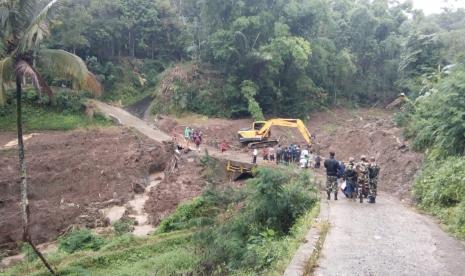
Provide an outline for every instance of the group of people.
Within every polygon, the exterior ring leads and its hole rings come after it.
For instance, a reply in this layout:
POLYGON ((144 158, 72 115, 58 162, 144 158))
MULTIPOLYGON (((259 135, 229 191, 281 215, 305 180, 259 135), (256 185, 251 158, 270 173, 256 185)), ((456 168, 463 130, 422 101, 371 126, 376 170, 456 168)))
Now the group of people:
POLYGON ((361 204, 364 198, 368 198, 368 203, 376 203, 377 189, 380 170, 380 166, 376 162, 375 158, 371 157, 369 162, 365 155, 362 155, 359 162, 355 162, 353 157, 350 158, 346 167, 344 162, 335 160, 335 152, 330 152, 330 158, 325 160, 324 165, 326 169, 327 177, 326 188, 328 199, 329 201, 331 197, 331 193, 334 193, 334 199, 337 200, 339 186, 338 183, 338 179, 344 180, 341 188, 346 196, 346 197, 355 199, 359 198, 361 204))
POLYGON ((202 138, 203 134, 202 131, 192 128, 191 128, 187 126, 184 130, 184 137, 187 141, 191 141, 192 142, 196 145, 196 149, 199 150, 200 150, 200 146, 202 142, 202 138))
MULTIPOLYGON (((301 147, 295 144, 290 144, 292 145, 286 146, 278 145, 276 148, 272 147, 266 147, 261 150, 261 154, 264 161, 275 162, 278 164, 283 164, 288 165, 294 163, 299 163, 301 168, 307 168, 312 167, 319 168, 321 163, 321 158, 319 155, 315 155, 308 147, 301 147)), ((255 164, 259 153, 259 149, 254 149, 252 162, 255 164)))

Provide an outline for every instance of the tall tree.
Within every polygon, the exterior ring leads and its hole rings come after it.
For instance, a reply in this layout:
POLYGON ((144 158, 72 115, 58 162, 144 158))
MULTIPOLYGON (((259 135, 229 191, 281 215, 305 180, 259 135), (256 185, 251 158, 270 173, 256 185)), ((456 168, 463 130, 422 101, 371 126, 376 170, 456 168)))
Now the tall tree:
POLYGON ((29 231, 29 209, 27 179, 24 145, 23 139, 22 110, 21 102, 22 98, 22 84, 25 79, 32 81, 37 90, 46 92, 51 99, 53 92, 42 77, 39 71, 44 70, 59 76, 71 79, 75 88, 86 88, 91 91, 100 92, 100 84, 88 70, 84 62, 77 56, 62 50, 43 49, 39 46, 49 34, 50 19, 49 14, 53 7, 57 4, 58 0, 45 1, 35 0, 12 0, 0 2, 0 20, 2 24, 4 48, 4 57, 0 62, 0 105, 5 103, 5 90, 7 85, 14 81, 16 85, 17 123, 18 149, 21 186, 21 205, 23 240, 31 245, 52 274, 56 273, 33 244, 29 231))

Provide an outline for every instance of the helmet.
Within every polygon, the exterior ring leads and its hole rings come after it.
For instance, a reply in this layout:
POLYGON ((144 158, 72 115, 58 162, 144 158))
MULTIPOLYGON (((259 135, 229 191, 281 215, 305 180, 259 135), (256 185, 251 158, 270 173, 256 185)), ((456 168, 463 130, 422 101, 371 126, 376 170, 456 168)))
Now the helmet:
POLYGON ((355 162, 355 158, 354 157, 350 157, 349 159, 349 163, 354 163, 355 162))
POLYGON ((372 156, 371 158, 370 156, 370 161, 375 162, 376 160, 374 156, 372 156))
POLYGON ((364 155, 363 155, 359 158, 363 161, 366 161, 367 157, 364 155))
POLYGON ((406 96, 405 93, 400 93, 399 97, 400 96, 402 96, 402 97, 406 96))

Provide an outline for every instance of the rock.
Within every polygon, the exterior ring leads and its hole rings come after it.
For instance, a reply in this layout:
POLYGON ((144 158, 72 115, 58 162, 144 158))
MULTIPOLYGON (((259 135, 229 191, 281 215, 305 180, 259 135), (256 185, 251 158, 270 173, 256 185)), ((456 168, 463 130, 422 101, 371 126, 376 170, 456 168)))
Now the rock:
POLYGON ((141 194, 145 192, 145 186, 143 184, 139 183, 133 183, 133 191, 137 194, 141 194))

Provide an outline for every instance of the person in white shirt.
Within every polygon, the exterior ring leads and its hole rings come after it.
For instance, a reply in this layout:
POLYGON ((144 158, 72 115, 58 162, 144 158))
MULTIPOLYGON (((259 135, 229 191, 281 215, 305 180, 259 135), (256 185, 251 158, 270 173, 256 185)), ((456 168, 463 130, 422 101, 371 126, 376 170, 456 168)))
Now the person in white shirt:
POLYGON ((255 148, 253 151, 253 158, 252 163, 255 164, 256 164, 257 160, 258 153, 258 149, 255 148))

